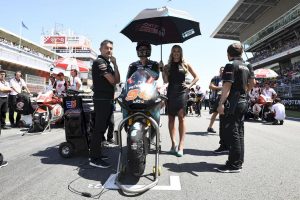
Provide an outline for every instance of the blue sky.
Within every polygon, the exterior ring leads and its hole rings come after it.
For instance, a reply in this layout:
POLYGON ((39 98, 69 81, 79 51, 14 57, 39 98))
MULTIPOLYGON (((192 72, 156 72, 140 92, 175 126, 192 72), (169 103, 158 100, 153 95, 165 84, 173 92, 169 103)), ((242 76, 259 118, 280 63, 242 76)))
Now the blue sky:
MULTIPOLYGON (((44 0, 40 1, 32 0, 10 0, 1 2, 0 23, 0 27, 15 33, 19 34, 21 20, 30 30, 23 29, 23 37, 39 44, 42 29, 49 30, 57 24, 62 24, 65 28, 69 28, 78 34, 88 36, 92 41, 94 50, 99 53, 98 49, 101 41, 105 39, 110 39, 114 41, 114 53, 121 72, 121 80, 125 78, 128 66, 132 62, 137 60, 135 49, 135 44, 119 32, 141 11, 146 8, 153 8, 167 6, 188 12, 195 19, 200 22, 200 27, 202 34, 189 40, 182 44, 185 59, 193 66, 199 75, 200 79, 198 84, 206 89, 212 77, 218 74, 219 67, 225 65, 227 61, 226 48, 234 41, 219 39, 214 39, 210 37, 212 33, 228 13, 238 0, 219 0, 215 1, 209 0, 119 0, 112 1, 94 0, 77 1, 71 0, 44 0)), ((163 45, 163 60, 166 64, 173 43, 169 45, 163 45)), ((160 46, 153 46, 152 51, 151 59, 160 61, 160 46)))

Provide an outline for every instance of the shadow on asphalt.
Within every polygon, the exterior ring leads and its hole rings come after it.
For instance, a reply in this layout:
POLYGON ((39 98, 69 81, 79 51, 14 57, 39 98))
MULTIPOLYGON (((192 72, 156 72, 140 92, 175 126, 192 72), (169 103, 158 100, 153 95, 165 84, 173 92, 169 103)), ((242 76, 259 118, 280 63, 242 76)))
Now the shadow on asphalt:
POLYGON ((252 119, 245 119, 244 123, 245 122, 259 123, 261 124, 264 122, 260 119, 254 119, 250 118, 252 119))
MULTIPOLYGON (((77 171, 78 175, 82 178, 88 180, 99 182, 103 185, 108 179, 110 175, 116 173, 117 169, 119 150, 117 146, 111 146, 103 148, 103 154, 108 156, 110 160, 106 160, 113 166, 107 169, 96 168, 89 165, 88 160, 88 155, 87 151, 77 152, 73 157, 69 158, 64 158, 60 156, 59 151, 59 146, 52 146, 31 155, 40 158, 42 164, 51 165, 64 165, 73 166, 76 168, 69 170, 77 171)), ((134 185, 139 183, 140 179, 145 179, 153 182, 153 174, 145 174, 140 177, 135 177, 126 172, 125 175, 122 175, 120 181, 124 184, 130 185, 134 185)), ((123 152, 126 156, 126 147, 123 147, 123 152)), ((129 196, 125 194, 121 192, 125 196, 129 196)), ((76 180, 78 179, 73 179, 76 180)))
POLYGON ((197 156, 217 156, 217 154, 214 154, 212 150, 207 150, 191 149, 184 149, 184 154, 187 155, 187 154, 197 156))
MULTIPOLYGON (((213 151, 209 150, 205 150, 191 149, 184 149, 184 155, 188 155, 201 156, 212 156, 225 155, 227 154, 214 154, 213 151)), ((169 152, 170 151, 161 151, 160 154, 163 155, 170 155, 174 156, 174 154, 169 152)), ((152 151, 154 152, 149 152, 153 154, 156 152, 152 151)))
POLYGON ((89 164, 88 159, 88 155, 87 151, 77 152, 73 157, 69 158, 64 158, 60 156, 59 151, 59 146, 52 146, 31 155, 40 158, 42 164, 51 165, 65 165, 77 167, 74 170, 78 171, 78 175, 86 179, 100 181, 103 185, 112 173, 116 173, 118 153, 117 147, 108 147, 103 149, 104 154, 110 156, 108 162, 111 163, 112 167, 107 169, 103 169, 92 167, 89 164))
POLYGON ((200 176, 196 173, 199 172, 217 172, 215 168, 222 166, 223 165, 217 164, 204 162, 201 162, 197 163, 179 163, 181 164, 175 163, 166 163, 162 166, 168 169, 170 171, 177 173, 185 173, 183 172, 189 173, 195 176, 200 176))
POLYGON ((210 133, 206 131, 204 132, 186 132, 186 134, 190 135, 205 136, 217 136, 220 134, 216 133, 210 133))

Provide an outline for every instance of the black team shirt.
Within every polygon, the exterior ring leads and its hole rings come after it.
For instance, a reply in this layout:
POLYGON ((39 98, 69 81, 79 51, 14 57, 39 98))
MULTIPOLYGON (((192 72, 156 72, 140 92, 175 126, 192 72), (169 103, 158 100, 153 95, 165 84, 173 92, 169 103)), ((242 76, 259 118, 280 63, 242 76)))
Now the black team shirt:
POLYGON ((114 86, 111 84, 109 82, 104 76, 106 74, 111 73, 113 76, 115 73, 110 63, 107 59, 100 55, 99 55, 97 59, 93 62, 92 69, 92 76, 93 84, 94 98, 99 99, 113 99, 114 97, 114 86), (101 70, 100 67, 103 66, 104 64, 107 68, 105 70, 101 70))
POLYGON ((242 58, 238 57, 235 57, 231 62, 227 64, 226 65, 224 69, 222 79, 223 79, 223 83, 226 82, 230 82, 233 84, 232 85, 229 96, 230 95, 234 94, 236 92, 240 92, 241 95, 246 95, 246 90, 245 90, 248 84, 248 80, 250 79, 254 79, 254 72, 252 67, 251 64, 244 62, 242 58))

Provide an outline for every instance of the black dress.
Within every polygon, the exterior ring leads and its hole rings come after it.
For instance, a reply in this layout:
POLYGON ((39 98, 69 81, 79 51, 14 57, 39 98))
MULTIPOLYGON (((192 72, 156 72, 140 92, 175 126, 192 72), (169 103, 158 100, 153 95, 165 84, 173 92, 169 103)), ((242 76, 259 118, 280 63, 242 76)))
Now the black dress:
POLYGON ((185 81, 185 77, 186 73, 185 69, 178 63, 172 63, 169 70, 169 74, 168 79, 169 83, 167 92, 168 102, 167 100, 168 111, 168 115, 170 115, 174 116, 178 115, 179 109, 183 109, 185 113, 185 109, 187 102, 187 88, 186 88, 182 85, 185 81))

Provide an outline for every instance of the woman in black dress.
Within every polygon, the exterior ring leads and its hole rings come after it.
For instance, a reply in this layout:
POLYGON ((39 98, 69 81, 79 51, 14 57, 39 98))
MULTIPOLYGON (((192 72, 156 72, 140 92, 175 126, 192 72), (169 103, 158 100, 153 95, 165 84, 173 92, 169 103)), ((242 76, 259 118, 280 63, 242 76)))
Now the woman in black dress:
POLYGON ((187 94, 189 90, 199 79, 197 74, 191 65, 185 62, 183 58, 182 48, 178 45, 174 45, 171 50, 169 58, 168 64, 164 66, 163 73, 163 78, 165 83, 169 83, 167 93, 168 100, 167 104, 168 108, 168 115, 169 123, 168 121, 169 131, 170 135, 172 144, 171 148, 170 153, 177 155, 179 157, 183 156, 184 141, 186 129, 185 120, 185 111, 187 100, 187 94), (176 140, 175 117, 178 116, 179 126, 179 140, 178 149, 176 149, 176 140), (189 84, 185 82, 185 78, 188 73, 192 75, 194 79, 189 84))

